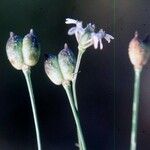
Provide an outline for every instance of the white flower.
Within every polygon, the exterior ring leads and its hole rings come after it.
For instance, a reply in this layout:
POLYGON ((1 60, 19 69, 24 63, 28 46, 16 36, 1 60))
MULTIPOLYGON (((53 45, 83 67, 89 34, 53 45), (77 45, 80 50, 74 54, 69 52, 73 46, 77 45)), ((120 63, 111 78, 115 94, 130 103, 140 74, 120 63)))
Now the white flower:
POLYGON ((68 31, 68 35, 72 35, 75 34, 75 36, 78 42, 79 42, 80 39, 82 34, 83 34, 84 30, 82 26, 82 22, 80 21, 68 18, 67 18, 65 22, 67 24, 75 24, 76 26, 69 29, 68 31))
POLYGON ((114 37, 108 34, 106 34, 106 33, 103 29, 99 29, 101 30, 97 33, 93 32, 92 35, 92 37, 91 37, 93 41, 94 48, 97 49, 98 47, 98 42, 100 45, 100 49, 103 49, 103 45, 102 41, 103 37, 109 44, 111 40, 115 38, 114 37))
POLYGON ((90 22, 86 27, 85 29, 84 27, 83 35, 82 33, 78 42, 80 48, 82 49, 86 49, 92 45, 93 45, 92 34, 93 32, 94 34, 95 26, 96 25, 92 25, 90 22))
POLYGON ((100 45, 100 49, 103 49, 103 45, 102 41, 103 37, 109 44, 111 40, 115 38, 109 34, 105 34, 107 33, 102 29, 98 30, 100 31, 96 33, 94 30, 95 30, 95 25, 94 25, 90 23, 84 28, 83 29, 82 22, 82 21, 75 20, 73 19, 67 18, 65 22, 67 24, 75 24, 75 27, 70 28, 68 32, 68 35, 72 35, 75 34, 75 36, 79 45, 80 48, 85 49, 91 46, 92 45, 94 45, 95 50, 96 49, 98 48, 98 44, 100 45))

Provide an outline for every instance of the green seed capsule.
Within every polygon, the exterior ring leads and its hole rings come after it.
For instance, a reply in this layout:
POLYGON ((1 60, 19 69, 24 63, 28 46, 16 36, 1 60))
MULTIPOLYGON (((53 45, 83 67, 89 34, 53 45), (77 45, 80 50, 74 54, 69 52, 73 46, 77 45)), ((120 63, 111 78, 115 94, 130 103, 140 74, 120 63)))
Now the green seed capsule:
POLYGON ((63 82, 63 76, 60 69, 58 61, 58 58, 56 56, 52 55, 47 55, 47 54, 45 55, 46 59, 44 66, 45 67, 45 71, 47 75, 52 82, 57 85, 61 85, 63 82))
POLYGON ((23 65, 23 61, 22 48, 22 38, 17 35, 16 35, 12 32, 10 32, 10 36, 7 42, 6 47, 6 51, 8 59, 12 65, 12 66, 18 70, 21 70, 23 65))
POLYGON ((34 34, 33 29, 31 29, 29 34, 26 35, 23 40, 23 44, 22 51, 23 55, 24 63, 29 66, 33 66, 38 62, 40 54, 40 48, 37 38, 34 34))
POLYGON ((65 80, 70 81, 72 81, 73 77, 74 70, 75 68, 76 60, 74 55, 72 51, 68 48, 67 44, 65 44, 64 47, 64 49, 60 51, 58 55, 58 59, 59 65, 61 69, 61 71, 65 80))
POLYGON ((145 64, 147 63, 150 56, 150 46, 149 37, 148 37, 142 41, 139 37, 138 34, 138 32, 135 32, 134 38, 130 41, 128 51, 129 56, 130 60, 133 65, 135 69, 142 69, 145 64))

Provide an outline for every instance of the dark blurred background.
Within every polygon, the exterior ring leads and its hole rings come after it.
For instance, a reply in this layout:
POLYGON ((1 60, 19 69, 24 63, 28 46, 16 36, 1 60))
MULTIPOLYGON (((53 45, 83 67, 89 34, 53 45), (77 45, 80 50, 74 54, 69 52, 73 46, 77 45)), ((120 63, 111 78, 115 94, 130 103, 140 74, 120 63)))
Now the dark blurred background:
MULTIPOLYGON (((50 0, 0 0, 0 79, 0 150, 36 150, 36 141, 31 106, 25 79, 21 71, 17 71, 12 67, 7 59, 5 49, 6 42, 9 36, 9 32, 12 31, 22 36, 28 33, 31 27, 35 30, 40 40, 41 46, 41 58, 38 64, 32 68, 32 79, 37 107, 41 136, 43 150, 72 150, 76 149, 74 145, 76 141, 76 131, 74 122, 68 101, 65 92, 61 86, 56 86, 49 80, 44 71, 43 62, 44 64, 44 53, 51 53, 56 54, 62 49, 65 42, 67 42, 70 48, 77 54, 77 44, 75 38, 67 35, 68 26, 64 24, 65 18, 69 17, 81 20, 85 23, 95 23, 97 28, 102 28, 111 34, 115 36, 115 40, 110 44, 104 43, 104 50, 94 50, 92 46, 87 50, 83 57, 77 82, 77 88, 82 126, 88 150, 128 150, 130 142, 131 113, 132 105, 132 95, 134 76, 133 70, 128 58, 128 44, 133 36, 135 30, 138 30, 143 38, 150 30, 150 17, 149 0, 128 0, 122 1, 117 0, 116 3, 112 0, 50 0)), ((143 69, 141 89, 139 122, 138 135, 138 145, 137 150, 150 150, 150 101, 149 103, 150 94, 149 90, 150 84, 150 63, 143 69)))

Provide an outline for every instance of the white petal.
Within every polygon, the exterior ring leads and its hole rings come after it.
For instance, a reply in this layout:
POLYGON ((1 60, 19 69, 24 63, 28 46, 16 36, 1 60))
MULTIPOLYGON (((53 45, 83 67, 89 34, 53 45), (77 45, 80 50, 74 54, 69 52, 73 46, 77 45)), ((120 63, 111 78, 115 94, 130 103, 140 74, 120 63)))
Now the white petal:
POLYGON ((95 24, 92 24, 92 27, 95 31, 95 24))
POLYGON ((79 42, 81 38, 82 34, 83 36, 84 30, 84 29, 80 27, 81 28, 76 27, 75 35, 77 42, 79 42))
POLYGON ((76 24, 78 21, 74 19, 68 18, 67 17, 65 23, 68 24, 76 24))
POLYGON ((82 28, 82 22, 81 21, 77 21, 76 24, 76 25, 78 28, 82 28))
POLYGON ((100 39, 104 38, 106 34, 104 30, 103 29, 99 29, 101 30, 97 33, 98 38, 100 39))
POLYGON ((114 38, 114 37, 108 34, 106 34, 104 38, 106 39, 109 44, 112 38, 113 40, 114 38))
POLYGON ((92 33, 92 31, 93 33, 95 29, 95 25, 93 25, 90 23, 88 24, 87 25, 84 29, 87 30, 87 31, 92 33))
POLYGON ((106 32, 102 29, 100 29, 99 31, 100 33, 104 33, 106 32))
POLYGON ((95 49, 99 48, 98 47, 98 41, 99 41, 98 37, 94 32, 92 35, 93 44, 95 49))
POLYGON ((83 33, 79 32, 79 30, 76 30, 75 35, 77 42, 79 42, 81 38, 82 34, 83 33))
POLYGON ((84 30, 81 26, 80 28, 77 28, 77 31, 81 34, 85 33, 84 32, 84 30))
POLYGON ((78 43, 79 43, 81 36, 79 33, 80 32, 75 32, 75 36, 78 43))
POLYGON ((68 35, 72 35, 75 34, 76 30, 76 27, 73 27, 68 30, 68 35))
POLYGON ((102 39, 99 39, 100 44, 100 48, 102 51, 103 48, 102 39))

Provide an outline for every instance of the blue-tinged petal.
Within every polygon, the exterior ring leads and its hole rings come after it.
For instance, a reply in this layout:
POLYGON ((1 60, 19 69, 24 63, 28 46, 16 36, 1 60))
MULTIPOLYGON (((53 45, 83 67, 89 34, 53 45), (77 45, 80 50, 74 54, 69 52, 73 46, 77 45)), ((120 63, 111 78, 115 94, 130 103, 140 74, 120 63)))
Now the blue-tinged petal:
POLYGON ((114 37, 108 34, 106 34, 104 38, 105 38, 108 43, 110 43, 111 39, 114 39, 114 37))
POLYGON ((103 48, 103 46, 102 39, 99 39, 100 47, 101 51, 103 48))
POLYGON ((74 19, 68 18, 67 17, 65 23, 68 24, 76 24, 78 21, 74 19))
POLYGON ((76 26, 79 28, 83 28, 82 22, 81 21, 77 21, 76 26))
POLYGON ((73 27, 68 30, 68 35, 72 35, 75 34, 76 30, 76 27, 73 27))
POLYGON ((99 48, 98 47, 98 41, 99 41, 98 37, 96 33, 93 33, 92 36, 93 44, 95 49, 99 48))
POLYGON ((97 34, 99 38, 100 39, 104 38, 106 34, 104 30, 102 29, 100 29, 100 30, 97 34))
POLYGON ((75 32, 75 36, 78 43, 80 41, 82 34, 83 36, 84 30, 83 28, 77 28, 75 32))

